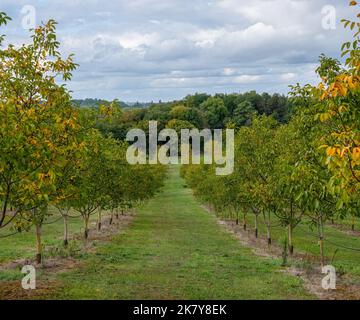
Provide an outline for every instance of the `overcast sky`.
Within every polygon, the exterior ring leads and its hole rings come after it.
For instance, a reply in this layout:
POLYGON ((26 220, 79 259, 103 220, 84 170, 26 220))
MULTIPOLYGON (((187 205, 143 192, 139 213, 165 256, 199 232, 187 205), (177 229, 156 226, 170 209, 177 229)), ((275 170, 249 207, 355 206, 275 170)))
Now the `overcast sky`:
POLYGON ((59 22, 58 33, 64 55, 74 52, 76 62, 80 64, 69 86, 75 98, 117 98, 126 101, 174 100, 194 92, 242 92, 250 90, 287 93, 289 84, 299 82, 303 84, 316 82, 314 71, 320 52, 338 58, 340 46, 346 36, 339 21, 354 14, 348 7, 348 0, 153 0, 115 0, 111 1, 85 0, 15 0, 0 0, 0 10, 8 13, 14 20, 0 33, 6 33, 8 41, 19 44, 27 41, 29 34, 22 26, 24 5, 31 5, 36 9, 36 23, 52 18, 59 22), (327 4, 336 7, 336 29, 323 29, 322 22, 325 14, 322 10, 327 4))

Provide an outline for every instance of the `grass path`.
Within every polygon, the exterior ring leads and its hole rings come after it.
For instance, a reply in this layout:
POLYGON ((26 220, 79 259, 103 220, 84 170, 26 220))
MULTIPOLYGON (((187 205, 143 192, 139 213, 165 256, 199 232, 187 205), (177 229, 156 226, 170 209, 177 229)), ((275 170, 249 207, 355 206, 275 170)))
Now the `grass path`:
POLYGON ((83 267, 58 275, 56 279, 63 284, 54 298, 93 299, 238 299, 298 299, 312 298, 303 288, 301 280, 282 272, 279 260, 256 257, 250 249, 242 247, 237 240, 218 225, 214 217, 201 208, 191 194, 191 190, 183 187, 184 183, 179 176, 178 167, 170 167, 170 175, 163 192, 140 208, 132 225, 125 231, 115 237, 111 242, 99 246, 96 253, 83 256, 83 267))

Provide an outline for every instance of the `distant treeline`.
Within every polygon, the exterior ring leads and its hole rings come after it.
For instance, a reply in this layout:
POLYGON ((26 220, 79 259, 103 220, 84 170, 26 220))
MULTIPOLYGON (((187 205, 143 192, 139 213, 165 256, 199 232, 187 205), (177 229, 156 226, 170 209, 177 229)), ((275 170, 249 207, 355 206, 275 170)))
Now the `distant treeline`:
MULTIPOLYGON (((82 107, 95 107, 100 106, 98 105, 104 103, 107 101, 103 99, 99 99, 87 98, 85 99, 73 99, 72 102, 76 105, 82 107)), ((154 103, 152 102, 126 102, 120 101, 119 103, 121 107, 125 109, 130 108, 146 108, 152 105, 154 103)))
MULTIPOLYGON (((76 105, 82 107, 90 107, 88 108, 97 107, 105 102, 106 104, 106 100, 102 99, 99 99, 87 98, 85 99, 73 99, 72 102, 76 105)), ((123 102, 119 102, 122 108, 128 108, 129 106, 127 103, 123 102)))
MULTIPOLYGON (((203 93, 197 93, 193 95, 188 95, 184 99, 170 102, 165 102, 153 103, 146 107, 139 105, 126 106, 120 102, 119 104, 122 110, 121 117, 112 123, 100 123, 99 127, 103 132, 108 133, 119 139, 124 139, 128 130, 135 127, 147 130, 148 121, 153 120, 158 121, 158 129, 171 128, 178 131, 184 128, 196 128, 200 129, 207 128, 213 129, 228 128, 238 128, 250 124, 254 115, 264 115, 271 116, 279 122, 284 123, 288 121, 293 109, 292 101, 286 95, 264 93, 260 94, 255 91, 244 93, 222 94, 217 94, 213 96, 203 93)), ((86 105, 86 101, 91 101, 98 105, 102 100, 90 99, 85 99, 81 105, 86 105)))

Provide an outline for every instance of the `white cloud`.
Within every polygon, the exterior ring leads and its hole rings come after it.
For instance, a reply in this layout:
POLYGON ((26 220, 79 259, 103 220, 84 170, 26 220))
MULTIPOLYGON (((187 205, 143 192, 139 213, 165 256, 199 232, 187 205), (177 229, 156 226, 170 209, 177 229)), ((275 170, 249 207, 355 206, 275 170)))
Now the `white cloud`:
POLYGON ((344 32, 340 26, 335 30, 322 30, 321 25, 321 9, 326 4, 335 5, 339 19, 351 15, 346 1, 330 0, 252 0, 196 0, 192 1, 172 0, 165 1, 153 0, 122 0, 105 2, 98 0, 55 0, 48 2, 41 0, 2 0, 2 11, 6 11, 14 18, 11 24, 0 32, 8 34, 10 42, 23 43, 28 35, 21 27, 21 8, 25 3, 36 7, 37 21, 53 18, 59 22, 58 31, 64 54, 75 53, 75 59, 81 66, 74 74, 73 82, 69 85, 76 97, 93 97, 116 98, 132 100, 173 99, 192 92, 201 91, 212 93, 250 90, 287 92, 289 82, 315 82, 316 78, 313 71, 319 55, 323 52, 328 55, 337 56, 341 44, 344 40, 344 32))
POLYGON ((128 49, 135 49, 143 45, 148 46, 155 44, 156 44, 158 38, 158 34, 156 33, 143 34, 138 32, 127 32, 117 37, 121 46, 128 49))
POLYGON ((226 76, 228 76, 233 75, 236 71, 232 68, 224 68, 223 70, 223 74, 226 76))
POLYGON ((291 72, 287 72, 289 73, 285 73, 280 76, 281 80, 290 81, 296 79, 297 75, 298 74, 291 72))
POLYGON ((262 77, 258 75, 243 75, 235 77, 233 81, 236 83, 241 84, 247 84, 252 82, 256 82, 260 80, 261 80, 262 77))

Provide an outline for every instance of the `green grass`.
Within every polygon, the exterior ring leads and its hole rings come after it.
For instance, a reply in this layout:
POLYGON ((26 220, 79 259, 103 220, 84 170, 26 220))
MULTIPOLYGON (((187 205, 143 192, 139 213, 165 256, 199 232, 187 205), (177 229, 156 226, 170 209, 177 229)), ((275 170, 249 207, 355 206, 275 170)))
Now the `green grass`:
MULTIPOLYGON (((351 216, 347 216, 342 219, 341 218, 337 218, 334 222, 336 224, 342 225, 348 229, 349 230, 351 230, 352 222, 352 218, 351 216)), ((360 219, 359 217, 355 217, 354 221, 355 231, 360 231, 360 219)))
MULTIPOLYGON (((249 248, 245 248, 231 235, 218 225, 214 217, 205 211, 194 198, 190 189, 184 187, 185 183, 179 176, 178 167, 171 167, 169 177, 162 192, 139 209, 134 221, 130 227, 114 237, 111 242, 97 242, 97 253, 82 254, 78 258, 82 263, 82 267, 57 275, 47 274, 46 270, 38 273, 40 280, 57 280, 61 285, 52 298, 97 299, 262 299, 306 299, 314 297, 305 292, 299 279, 286 274, 282 269, 280 260, 263 258, 254 255, 249 248)), ((325 242, 325 252, 329 262, 332 258, 336 249, 338 250, 332 263, 336 268, 353 276, 356 281, 360 280, 360 252, 339 248, 339 246, 360 248, 360 237, 352 236, 328 224, 325 230, 326 239, 334 243, 325 242)), ((0 265, 17 259, 32 258, 35 253, 35 235, 33 230, 1 239, 0 244, 0 265)), ((319 256, 319 248, 315 231, 310 231, 307 225, 303 223, 293 231, 295 250, 313 255, 319 256)), ((59 245, 62 239, 63 223, 61 219, 52 224, 45 224, 43 232, 43 241, 46 247, 59 245)), ((22 275, 18 269, 0 271, 0 281, 20 280, 22 275)), ((274 242, 281 245, 285 235, 284 228, 278 226, 271 229, 274 242)), ((70 219, 70 234, 83 232, 83 224, 81 218, 70 219)), ((350 219, 335 221, 350 229, 350 219)), ((265 235, 265 226, 260 217, 259 234, 265 235)), ((248 226, 253 227, 253 215, 248 215, 248 226)), ((58 216, 56 210, 50 220, 57 220, 58 216)), ((0 230, 0 237, 12 231, 0 230)), ((356 228, 360 228, 360 220, 356 219, 356 228)), ((279 224, 274 218, 273 225, 279 224)), ((91 221, 95 222, 96 216, 91 221)))
MULTIPOLYGON (((18 259, 25 259, 34 258, 35 254, 35 247, 36 243, 35 232, 32 228, 29 232, 18 233, 7 237, 1 238, 2 237, 14 232, 6 228, 4 229, 0 229, 0 265, 1 264, 18 259)), ((42 235, 43 233, 42 242, 45 247, 60 245, 62 243, 63 231, 63 221, 55 208, 50 208, 53 212, 53 216, 49 217, 48 222, 44 224, 42 235)), ((84 231, 82 218, 78 217, 76 218, 69 218, 69 234, 70 236, 84 231)), ((91 217, 91 222, 96 222, 96 214, 91 217)), ((73 215, 76 216, 79 214, 74 212, 73 215)))
MULTIPOLYGON (((333 226, 328 222, 325 228, 325 240, 324 245, 327 262, 332 264, 337 269, 355 276, 360 282, 360 238, 346 233, 333 226), (354 248, 358 250, 344 249, 347 248, 354 248)), ((306 222, 302 222, 299 226, 294 229, 293 242, 296 251, 317 256, 320 264, 320 256, 319 247, 316 229, 311 230, 306 222)), ((286 234, 286 229, 278 225, 279 223, 274 216, 272 223, 274 226, 271 231, 273 240, 279 245, 283 246, 283 242, 286 234)), ((259 221, 259 234, 265 236, 266 234, 266 227, 261 215, 259 221)), ((247 220, 249 228, 254 228, 254 215, 249 214, 247 220)), ((350 229, 350 225, 347 224, 349 220, 338 220, 335 222, 339 224, 342 223, 350 229)))
POLYGON ((304 290, 300 279, 286 274, 280 267, 281 261, 274 259, 257 257, 247 248, 242 247, 237 240, 218 225, 214 217, 201 208, 194 199, 190 190, 183 187, 184 182, 179 176, 178 167, 171 167, 170 175, 163 192, 139 209, 133 224, 110 242, 99 246, 96 253, 85 255, 82 259, 83 267, 58 275, 56 279, 64 285, 53 298, 71 299, 309 299, 313 297, 304 290))

